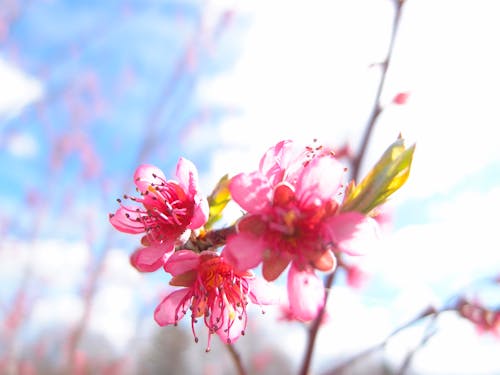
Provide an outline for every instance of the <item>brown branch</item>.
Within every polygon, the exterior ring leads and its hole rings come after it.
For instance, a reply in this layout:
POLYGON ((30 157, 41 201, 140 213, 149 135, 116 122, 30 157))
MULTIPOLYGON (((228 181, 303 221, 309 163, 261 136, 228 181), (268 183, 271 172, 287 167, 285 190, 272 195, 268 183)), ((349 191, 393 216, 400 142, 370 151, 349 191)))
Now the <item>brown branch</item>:
POLYGON ((246 375, 247 373, 244 367, 242 362, 241 357, 237 350, 235 349, 233 344, 226 344, 225 346, 233 361, 237 370, 237 374, 240 375, 246 375))

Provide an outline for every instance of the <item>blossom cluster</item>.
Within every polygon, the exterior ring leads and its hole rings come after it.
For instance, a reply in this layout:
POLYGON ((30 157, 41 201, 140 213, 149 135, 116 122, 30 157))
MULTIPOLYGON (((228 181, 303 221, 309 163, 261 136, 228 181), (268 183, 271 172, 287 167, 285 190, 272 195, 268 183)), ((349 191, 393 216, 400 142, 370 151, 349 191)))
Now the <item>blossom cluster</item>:
MULTIPOLYGON (((231 199, 241 207, 243 214, 232 227, 212 230, 213 218, 219 216, 225 204, 216 207, 214 194, 221 194, 216 188, 209 198, 201 194, 196 167, 188 159, 180 158, 177 166, 175 179, 168 180, 160 169, 151 165, 139 165, 133 177, 140 197, 124 196, 129 205, 118 199, 120 206, 115 213, 110 215, 110 222, 119 231, 132 234, 142 234, 141 247, 131 255, 131 264, 141 272, 152 272, 161 268, 171 276, 169 284, 177 288, 165 297, 157 307, 154 316, 159 325, 176 325, 187 313, 190 317, 195 342, 199 340, 194 325, 201 319, 209 332, 208 351, 211 336, 216 333, 225 343, 232 343, 245 333, 247 322, 247 307, 250 302, 260 305, 279 303, 270 284, 286 272, 287 283, 288 310, 293 318, 305 322, 314 319, 324 306, 325 292, 318 272, 328 273, 336 269, 338 253, 356 255, 365 253, 378 234, 377 223, 371 215, 364 197, 374 193, 369 186, 379 186, 368 181, 361 192, 352 184, 346 185, 347 170, 331 149, 316 144, 300 149, 291 141, 280 141, 265 153, 255 171, 237 174, 225 182, 226 200, 231 199)), ((388 192, 376 191, 375 198, 388 192)))

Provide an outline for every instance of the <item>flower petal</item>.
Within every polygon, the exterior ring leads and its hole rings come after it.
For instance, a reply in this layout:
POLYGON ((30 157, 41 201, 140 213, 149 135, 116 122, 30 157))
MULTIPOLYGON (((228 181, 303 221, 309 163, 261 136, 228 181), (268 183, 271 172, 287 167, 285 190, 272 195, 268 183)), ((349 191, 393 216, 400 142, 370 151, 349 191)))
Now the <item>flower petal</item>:
POLYGON ((233 177, 230 182, 229 187, 233 200, 241 206, 246 211, 254 214, 268 211, 272 194, 272 190, 267 179, 260 172, 253 172, 248 174, 244 173, 239 174, 233 177))
POLYGON ((124 206, 120 206, 117 210, 114 215, 110 215, 109 220, 112 225, 118 230, 122 232, 132 234, 136 234, 145 232, 144 222, 140 221, 136 221, 135 218, 141 215, 133 208, 124 206))
POLYGON ((365 253, 379 238, 379 230, 377 222, 372 218, 357 212, 347 212, 330 218, 324 223, 328 238, 334 243, 338 250, 350 255, 360 255, 365 253))
POLYGON ((194 197, 195 201, 195 205, 193 215, 190 223, 188 226, 189 229, 197 229, 203 226, 207 222, 209 215, 209 207, 207 199, 203 197, 198 194, 194 197))
POLYGON ((281 297, 278 288, 277 289, 274 283, 270 283, 259 277, 256 277, 251 279, 246 279, 249 285, 250 293, 249 295, 252 302, 256 304, 263 305, 273 305, 281 303, 281 297))
POLYGON ((303 206, 308 207, 316 203, 318 199, 322 202, 334 199, 339 193, 343 177, 345 173, 343 165, 333 157, 327 156, 315 157, 303 170, 298 180, 296 187, 296 195, 303 206))
POLYGON ((196 269, 200 263, 200 258, 198 254, 191 250, 178 250, 173 253, 168 260, 164 263, 164 270, 169 273, 173 276, 176 276, 192 270, 196 269))
POLYGON ((141 164, 136 170, 134 174, 134 181, 138 189, 141 193, 145 193, 149 188, 150 184, 160 184, 162 179, 164 182, 166 179, 164 173, 160 169, 155 166, 148 164, 141 164))
POLYGON ((142 272, 151 272, 155 271, 163 265, 170 255, 174 250, 174 244, 162 244, 160 245, 154 245, 136 250, 131 256, 130 259, 131 264, 138 270, 142 272))
POLYGON ((263 253, 267 246, 265 242, 260 237, 256 237, 248 233, 242 232, 228 238, 224 249, 221 254, 226 262, 232 265, 237 270, 241 272, 254 268, 262 261, 263 253))
POLYGON ((312 269, 307 268, 303 270, 299 270, 293 263, 288 274, 288 284, 287 282, 290 309, 294 317, 303 321, 309 321, 315 318, 320 310, 323 306, 325 296, 323 282, 317 277, 312 269))
POLYGON ((194 197, 198 192, 198 172, 194 164, 190 160, 180 157, 176 167, 176 176, 181 187, 190 197, 194 197))
POLYGON ((163 300, 156 308, 154 314, 154 318, 157 323, 161 326, 169 325, 174 324, 180 320, 185 314, 182 307, 180 308, 178 307, 189 291, 189 288, 182 288, 171 293, 166 297, 163 300))
POLYGON ((228 309, 228 306, 224 305, 224 309, 221 314, 220 308, 218 305, 214 305, 211 313, 215 317, 223 316, 223 323, 219 329, 218 328, 216 332, 220 339, 225 343, 235 343, 242 334, 246 327, 246 316, 242 316, 242 319, 239 318, 236 311, 228 309))
POLYGON ((285 140, 279 142, 267 151, 260 160, 259 169, 267 178, 272 186, 282 181, 286 170, 291 162, 292 150, 293 142, 289 140, 285 140))

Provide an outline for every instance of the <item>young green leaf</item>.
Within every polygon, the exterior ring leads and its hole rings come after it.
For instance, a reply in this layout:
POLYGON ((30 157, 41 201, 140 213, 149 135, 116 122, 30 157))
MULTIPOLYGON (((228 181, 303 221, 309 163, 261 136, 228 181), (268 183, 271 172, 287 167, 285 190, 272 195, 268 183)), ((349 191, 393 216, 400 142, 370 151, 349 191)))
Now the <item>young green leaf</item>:
POLYGON ((211 229, 216 222, 222 218, 222 213, 224 209, 228 203, 231 199, 229 188, 229 184, 230 180, 228 175, 224 175, 219 181, 212 192, 208 198, 209 208, 209 217, 207 222, 205 225, 205 229, 207 230, 211 229))
POLYGON ((415 145, 408 148, 405 147, 403 138, 400 135, 397 140, 388 148, 377 163, 362 181, 356 186, 351 186, 346 192, 346 196, 342 207, 342 211, 356 211, 364 213, 368 213, 376 207, 383 203, 396 191, 403 185, 409 176, 415 145))

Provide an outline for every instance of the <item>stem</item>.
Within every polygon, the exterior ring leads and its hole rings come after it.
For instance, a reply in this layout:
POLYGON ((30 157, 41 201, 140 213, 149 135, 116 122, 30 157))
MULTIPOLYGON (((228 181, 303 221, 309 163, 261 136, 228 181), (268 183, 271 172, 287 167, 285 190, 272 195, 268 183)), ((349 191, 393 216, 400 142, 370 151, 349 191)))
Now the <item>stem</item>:
MULTIPOLYGON (((405 0, 394 0, 395 8, 395 12, 390 40, 386 58, 381 64, 382 69, 380 81, 378 86, 372 111, 367 124, 357 156, 353 158, 352 163, 351 175, 352 179, 356 181, 359 177, 360 167, 367 150, 368 145, 375 125, 379 116, 382 111, 382 107, 380 101, 381 96, 394 49, 395 41, 401 18, 403 4, 405 0)), ((300 373, 302 375, 308 375, 311 364, 313 352, 318 331, 325 312, 327 303, 331 288, 335 279, 336 271, 328 275, 325 281, 325 297, 323 306, 309 329, 308 342, 305 355, 300 373)))
POLYGON ((246 375, 247 373, 243 365, 240 354, 237 351, 234 347, 233 344, 226 344, 225 346, 233 361, 237 370, 237 374, 240 375, 246 375))
POLYGON ((401 18, 403 4, 405 0, 394 0, 395 6, 395 12, 392 30, 391 37, 386 58, 380 65, 382 69, 381 76, 377 90, 372 111, 367 124, 362 140, 359 153, 353 160, 352 165, 352 179, 357 180, 359 176, 361 164, 366 153, 366 150, 372 133, 378 118, 383 109, 381 105, 380 100, 386 78, 389 65, 391 61, 395 43, 395 41, 401 18))
MULTIPOLYGON (((326 311, 326 303, 330 292, 330 288, 325 288, 325 304, 321 310, 319 311, 318 315, 312 323, 309 329, 308 341, 306 351, 301 370, 299 374, 302 375, 308 375, 309 371, 315 346, 316 338, 319 331, 320 326, 326 311)), ((326 280, 326 285, 332 285, 336 274, 336 270, 329 274, 326 280)))

